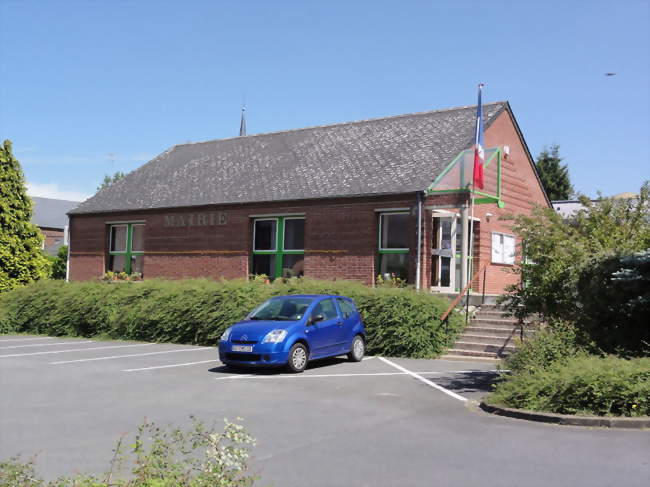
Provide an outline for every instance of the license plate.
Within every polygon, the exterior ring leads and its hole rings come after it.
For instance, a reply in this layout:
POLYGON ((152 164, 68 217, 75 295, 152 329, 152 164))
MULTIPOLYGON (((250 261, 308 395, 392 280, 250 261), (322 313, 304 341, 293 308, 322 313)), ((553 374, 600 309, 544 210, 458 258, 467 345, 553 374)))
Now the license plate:
POLYGON ((233 345, 232 347, 232 351, 235 352, 252 352, 253 350, 253 346, 247 346, 237 345, 233 345))

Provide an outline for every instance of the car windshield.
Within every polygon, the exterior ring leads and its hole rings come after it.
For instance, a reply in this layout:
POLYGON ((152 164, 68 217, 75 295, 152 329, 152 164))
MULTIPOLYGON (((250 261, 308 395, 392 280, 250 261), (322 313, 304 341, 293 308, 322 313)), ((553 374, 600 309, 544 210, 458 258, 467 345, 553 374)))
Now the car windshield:
POLYGON ((253 320, 291 321, 296 321, 302 319, 307 309, 313 300, 312 298, 298 297, 280 298, 276 298, 268 300, 249 314, 248 319, 253 320))

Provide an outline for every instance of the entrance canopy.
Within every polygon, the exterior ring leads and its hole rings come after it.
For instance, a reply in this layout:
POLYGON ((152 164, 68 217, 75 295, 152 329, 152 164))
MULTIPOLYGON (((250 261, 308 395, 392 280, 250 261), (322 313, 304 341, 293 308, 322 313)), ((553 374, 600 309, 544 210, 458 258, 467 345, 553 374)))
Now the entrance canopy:
POLYGON ((484 177, 484 189, 472 188, 474 157, 474 149, 468 149, 461 152, 432 183, 427 189, 427 195, 432 195, 463 192, 474 193, 475 197, 474 202, 478 204, 485 203, 496 203, 501 209, 506 205, 501 199, 501 148, 485 148, 484 177))

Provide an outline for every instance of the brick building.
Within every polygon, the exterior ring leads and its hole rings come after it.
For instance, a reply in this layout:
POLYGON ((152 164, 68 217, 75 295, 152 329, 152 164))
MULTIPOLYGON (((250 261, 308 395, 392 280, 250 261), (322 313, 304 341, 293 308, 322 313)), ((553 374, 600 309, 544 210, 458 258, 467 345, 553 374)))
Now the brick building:
POLYGON ((394 273, 421 287, 449 293, 460 290, 466 276, 477 276, 472 288, 498 295, 516 276, 506 272, 514 263, 515 238, 502 215, 529 212, 534 204, 549 205, 525 142, 507 101, 483 105, 486 147, 491 170, 486 166, 487 191, 477 197, 473 218, 474 264, 466 272, 463 265, 469 233, 460 216, 468 207, 466 150, 473 148, 476 107, 465 107, 175 146, 70 211, 70 278, 76 280, 98 279, 107 270, 143 273, 144 277, 185 278, 191 277, 240 278, 253 274, 266 274, 272 277, 298 275, 316 278, 358 280, 371 285, 379 274, 394 273))
POLYGON ((32 222, 38 226, 44 237, 43 244, 43 248, 49 255, 55 255, 60 247, 67 244, 67 236, 68 218, 66 214, 78 206, 81 202, 49 198, 37 197, 31 197, 34 204, 34 209, 32 218, 32 222))

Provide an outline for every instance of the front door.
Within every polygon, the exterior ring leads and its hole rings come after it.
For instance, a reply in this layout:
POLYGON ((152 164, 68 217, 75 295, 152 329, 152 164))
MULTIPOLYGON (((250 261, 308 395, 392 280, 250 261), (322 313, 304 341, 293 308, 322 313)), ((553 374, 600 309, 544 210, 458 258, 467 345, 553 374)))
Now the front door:
POLYGON ((459 264, 456 254, 458 231, 460 227, 458 223, 455 213, 453 216, 441 215, 434 215, 433 224, 432 275, 432 287, 436 290, 442 292, 454 292, 457 287, 459 264))

